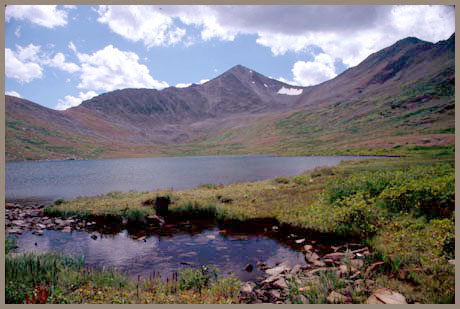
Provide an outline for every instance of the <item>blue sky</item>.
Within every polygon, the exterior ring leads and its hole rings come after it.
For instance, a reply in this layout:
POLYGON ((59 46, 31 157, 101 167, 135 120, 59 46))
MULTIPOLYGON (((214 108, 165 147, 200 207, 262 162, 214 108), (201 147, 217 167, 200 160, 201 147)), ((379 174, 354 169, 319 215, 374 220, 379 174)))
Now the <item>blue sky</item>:
POLYGON ((372 53, 390 45, 403 38, 413 36, 432 42, 447 39, 455 30, 455 9, 445 6, 188 6, 7 6, 5 13, 5 93, 18 96, 54 109, 65 109, 79 104, 84 100, 105 92, 125 88, 146 88, 185 87, 192 83, 202 83, 221 74, 235 65, 241 64, 267 76, 295 85, 307 86, 317 84, 334 77, 347 68, 358 64, 372 53))

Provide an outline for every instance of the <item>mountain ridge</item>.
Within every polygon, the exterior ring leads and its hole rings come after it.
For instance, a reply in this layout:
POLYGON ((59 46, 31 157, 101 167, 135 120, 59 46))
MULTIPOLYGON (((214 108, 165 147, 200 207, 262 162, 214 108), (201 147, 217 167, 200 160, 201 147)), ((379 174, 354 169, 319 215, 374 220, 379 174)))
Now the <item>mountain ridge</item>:
MULTIPOLYGON (((352 140, 363 135, 349 135, 334 131, 334 126, 349 118, 348 123, 360 130, 364 125, 359 118, 366 117, 385 124, 388 119, 395 119, 395 129, 404 123, 395 112, 417 113, 407 119, 424 116, 430 118, 429 126, 437 130, 451 130, 453 123, 454 52, 455 38, 454 33, 449 39, 434 44, 411 37, 401 40, 390 46, 370 55, 358 65, 343 72, 333 79, 314 86, 304 87, 294 86, 272 79, 241 65, 234 66, 210 81, 183 88, 169 87, 161 90, 149 89, 122 89, 102 94, 64 111, 55 111, 26 100, 5 96, 7 121, 6 140, 7 160, 62 158, 73 156, 78 158, 215 153, 284 153, 291 152, 300 153, 309 146, 327 147, 322 141, 327 141, 330 147, 341 147, 339 136, 346 137, 351 148, 358 144, 352 140), (283 88, 302 90, 298 95, 279 94, 283 88), (438 106, 443 112, 427 115, 424 110, 437 110, 438 106), (373 113, 388 115, 381 119, 373 113), (414 104, 410 101, 423 103, 414 104), (310 127, 303 131, 299 129, 310 127)), ((425 135, 428 128, 421 119, 408 129, 407 135, 425 135)), ((446 138, 442 137, 440 143, 446 143, 446 138)), ((344 127, 345 132, 352 129, 344 127)), ((373 140, 367 133, 366 138, 373 140)))

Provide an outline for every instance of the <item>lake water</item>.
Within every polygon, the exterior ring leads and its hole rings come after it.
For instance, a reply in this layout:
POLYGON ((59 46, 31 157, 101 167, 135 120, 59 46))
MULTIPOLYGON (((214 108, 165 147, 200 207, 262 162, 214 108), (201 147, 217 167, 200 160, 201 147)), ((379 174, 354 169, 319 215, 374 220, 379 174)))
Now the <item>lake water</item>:
POLYGON ((203 156, 181 157, 143 158, 111 159, 58 161, 10 162, 6 163, 6 200, 30 199, 51 200, 59 198, 67 199, 82 196, 92 196, 117 191, 150 191, 158 189, 189 189, 205 183, 220 184, 226 184, 244 181, 254 181, 281 176, 293 176, 315 167, 335 165, 344 160, 368 159, 372 157, 340 156, 310 156, 282 157, 267 155, 241 155, 237 156, 203 156))

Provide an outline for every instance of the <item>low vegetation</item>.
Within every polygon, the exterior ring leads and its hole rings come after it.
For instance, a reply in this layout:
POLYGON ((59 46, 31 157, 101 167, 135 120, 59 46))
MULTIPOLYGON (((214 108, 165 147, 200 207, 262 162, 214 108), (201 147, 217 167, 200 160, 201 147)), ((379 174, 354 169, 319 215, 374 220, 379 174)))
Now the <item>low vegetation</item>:
MULTIPOLYGON (((258 182, 238 183, 224 186, 209 184, 201 185, 194 189, 179 191, 167 190, 139 193, 111 193, 103 196, 62 201, 46 209, 47 215, 64 216, 114 216, 125 217, 155 214, 154 207, 144 201, 153 200, 158 196, 168 196, 171 201, 168 211, 176 216, 212 216, 220 220, 246 221, 252 219, 273 218, 284 224, 306 229, 348 237, 358 238, 375 252, 372 259, 386 261, 384 266, 374 279, 382 286, 398 290, 411 302, 432 303, 453 303, 455 294, 454 267, 448 261, 455 258, 455 193, 454 163, 451 155, 445 154, 435 159, 424 154, 417 157, 393 158, 345 162, 335 167, 318 168, 294 177, 279 177, 258 182)), ((211 293, 216 286, 206 286, 207 296, 197 297, 182 291, 181 296, 166 294, 152 298, 159 302, 237 302, 236 294, 223 300, 211 293)), ((331 274, 324 274, 324 283, 302 294, 312 303, 325 302, 324 284, 334 284, 346 287, 346 282, 342 282, 331 274)), ((228 278, 217 281, 221 289, 235 287, 237 280, 228 278)), ((366 296, 360 294, 353 298, 355 302, 364 301, 366 296)), ((113 302, 116 297, 110 297, 100 301, 113 302)), ((194 278, 194 285, 200 285, 201 279, 194 278)), ((183 277, 196 276, 184 272, 183 277)), ((133 302, 146 300, 141 297, 133 302)))
POLYGON ((99 271, 85 268, 83 259, 51 253, 41 254, 31 253, 12 256, 7 254, 6 259, 5 289, 6 303, 148 303, 237 303, 240 288, 239 281, 232 276, 225 278, 219 275, 218 270, 208 267, 204 267, 200 269, 182 269, 170 280, 165 281, 158 277, 153 277, 146 279, 133 280, 118 272, 109 270, 99 271))

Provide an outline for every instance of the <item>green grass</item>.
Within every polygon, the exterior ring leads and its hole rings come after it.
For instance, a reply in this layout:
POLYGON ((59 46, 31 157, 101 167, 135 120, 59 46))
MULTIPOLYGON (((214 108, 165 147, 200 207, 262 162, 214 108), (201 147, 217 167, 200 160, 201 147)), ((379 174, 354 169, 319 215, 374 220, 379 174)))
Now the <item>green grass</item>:
POLYGON ((6 269, 5 280, 6 286, 5 291, 6 303, 79 303, 237 303, 241 283, 232 276, 224 278, 220 275, 218 270, 208 267, 204 267, 200 269, 182 269, 174 279, 164 283, 156 277, 133 280, 118 272, 107 270, 101 271, 86 269, 81 258, 60 255, 52 253, 38 254, 34 252, 15 256, 7 255, 5 265, 6 269))

